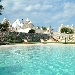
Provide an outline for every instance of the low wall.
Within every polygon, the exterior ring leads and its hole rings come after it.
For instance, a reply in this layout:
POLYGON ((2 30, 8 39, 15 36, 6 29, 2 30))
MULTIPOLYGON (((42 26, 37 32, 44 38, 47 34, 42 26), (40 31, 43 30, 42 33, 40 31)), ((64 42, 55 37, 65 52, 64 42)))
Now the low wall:
POLYGON ((46 34, 33 33, 25 33, 19 32, 21 33, 17 32, 4 32, 0 34, 0 38, 1 36, 0 40, 2 40, 10 42, 23 42, 23 39, 26 39, 31 42, 39 42, 41 38, 42 39, 45 39, 43 40, 51 38, 50 37, 50 35, 46 34))

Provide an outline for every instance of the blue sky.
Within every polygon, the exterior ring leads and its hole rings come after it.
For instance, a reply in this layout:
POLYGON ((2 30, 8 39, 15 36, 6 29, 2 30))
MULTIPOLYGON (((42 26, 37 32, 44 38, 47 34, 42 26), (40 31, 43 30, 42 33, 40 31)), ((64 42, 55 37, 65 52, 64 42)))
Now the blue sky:
POLYGON ((72 26, 70 25, 74 24, 75 27, 75 0, 2 0, 0 3, 1 4, 4 6, 3 14, 0 16, 0 22, 2 21, 5 16, 9 21, 13 23, 16 19, 20 19, 21 22, 23 18, 25 22, 26 18, 30 18, 28 19, 31 20, 35 27, 38 26, 43 27, 41 26, 49 27, 51 25, 55 32, 61 24, 68 25, 72 26))

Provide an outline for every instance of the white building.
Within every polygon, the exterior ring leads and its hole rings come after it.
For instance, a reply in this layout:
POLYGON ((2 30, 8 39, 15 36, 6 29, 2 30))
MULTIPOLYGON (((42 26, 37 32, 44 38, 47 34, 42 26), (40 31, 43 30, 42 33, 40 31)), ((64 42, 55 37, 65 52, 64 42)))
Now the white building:
POLYGON ((75 29, 73 23, 70 27, 69 25, 64 26, 62 23, 61 25, 58 29, 58 32, 61 33, 61 28, 65 27, 70 28, 74 30, 75 32, 75 29))
POLYGON ((8 24, 9 25, 8 29, 9 31, 13 29, 10 28, 12 28, 12 24, 9 20, 8 21, 5 17, 1 23, 2 24, 8 24))
POLYGON ((27 18, 25 22, 24 23, 23 18, 21 23, 19 19, 15 20, 15 22, 11 24, 11 22, 9 22, 5 17, 1 23, 3 23, 1 24, 8 22, 9 24, 9 29, 10 27, 11 31, 20 32, 28 33, 30 31, 28 30, 34 29, 35 31, 35 33, 48 34, 50 34, 52 31, 50 27, 47 28, 47 30, 43 30, 42 28, 38 28, 38 27, 35 28, 32 22, 27 18))
POLYGON ((18 32, 23 32, 28 33, 30 31, 28 30, 34 29, 34 26, 32 22, 27 18, 25 22, 23 24, 19 30, 18 28, 18 32))
POLYGON ((19 32, 17 31, 20 30, 23 24, 21 23, 19 19, 15 20, 15 21, 12 25, 13 31, 19 32))

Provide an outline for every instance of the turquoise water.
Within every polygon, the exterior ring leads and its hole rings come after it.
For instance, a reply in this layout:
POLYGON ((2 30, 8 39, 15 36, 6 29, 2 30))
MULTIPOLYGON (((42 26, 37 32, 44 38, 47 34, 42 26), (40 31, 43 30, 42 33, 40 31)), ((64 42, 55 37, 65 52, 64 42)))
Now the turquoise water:
POLYGON ((40 46, 21 46, 17 47, 19 46, 15 47, 16 46, 10 47, 5 47, 7 48, 3 47, 5 48, 1 47, 0 50, 0 75, 75 75, 75 46, 73 45, 74 46, 67 45, 63 46, 59 45, 60 46, 54 45, 46 46, 42 46, 38 45, 40 46))

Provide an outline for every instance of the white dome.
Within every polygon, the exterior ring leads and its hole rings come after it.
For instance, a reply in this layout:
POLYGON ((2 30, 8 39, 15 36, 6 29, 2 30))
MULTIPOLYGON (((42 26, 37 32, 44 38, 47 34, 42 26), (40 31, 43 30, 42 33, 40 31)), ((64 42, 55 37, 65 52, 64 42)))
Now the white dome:
POLYGON ((50 27, 48 27, 47 30, 50 30, 50 27))
POLYGON ((5 17, 1 23, 3 23, 1 24, 8 22, 8 21, 5 17))
POLYGON ((64 27, 63 23, 62 25, 61 23, 61 27, 64 27))
POLYGON ((66 27, 70 27, 68 24, 66 27))
POLYGON ((73 23, 72 26, 74 26, 73 23))
POLYGON ((26 21, 29 21, 28 17, 26 21))
POLYGON ((28 24, 32 23, 31 20, 28 24))
POLYGON ((12 27, 21 26, 23 25, 18 18, 12 25, 12 27))
POLYGON ((4 20, 7 20, 5 17, 4 20))

